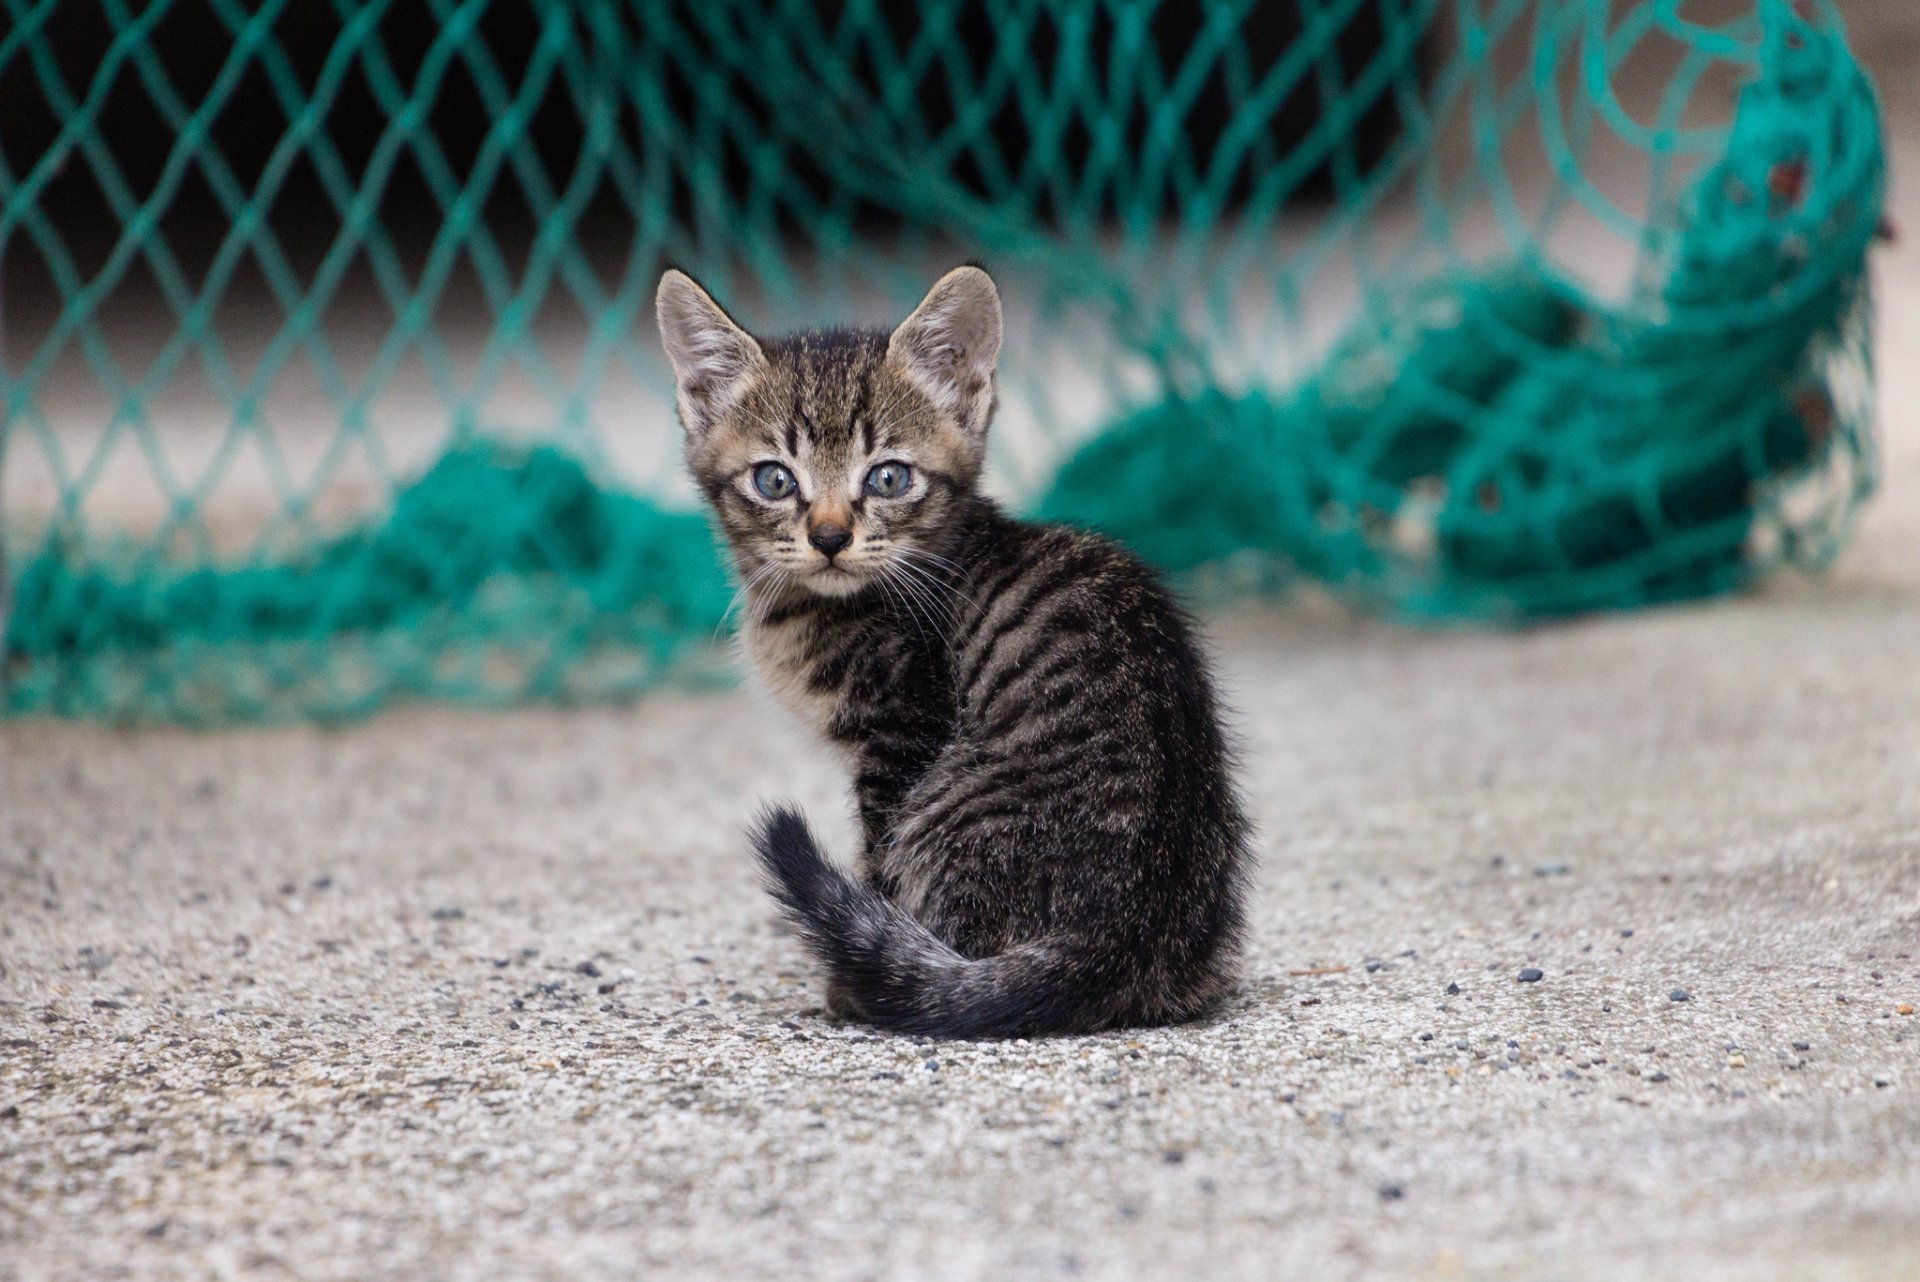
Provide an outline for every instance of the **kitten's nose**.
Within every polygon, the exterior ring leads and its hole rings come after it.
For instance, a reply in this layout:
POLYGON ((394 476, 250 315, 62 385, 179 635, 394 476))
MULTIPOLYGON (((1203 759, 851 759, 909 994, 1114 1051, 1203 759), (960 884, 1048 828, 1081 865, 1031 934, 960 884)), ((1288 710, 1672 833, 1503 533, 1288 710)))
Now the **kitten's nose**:
POLYGON ((841 550, 849 544, 852 538, 851 532, 846 526, 830 522, 823 522, 812 527, 809 532, 809 543, 815 548, 819 550, 830 560, 841 550))

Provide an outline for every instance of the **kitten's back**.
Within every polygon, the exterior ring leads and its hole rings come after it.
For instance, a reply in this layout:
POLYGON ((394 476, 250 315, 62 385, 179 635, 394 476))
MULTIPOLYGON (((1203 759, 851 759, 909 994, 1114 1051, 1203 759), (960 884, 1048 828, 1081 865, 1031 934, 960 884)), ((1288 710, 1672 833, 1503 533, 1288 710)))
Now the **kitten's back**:
POLYGON ((803 825, 780 818, 764 827, 758 845, 787 903, 838 976, 849 1012, 902 1028, 961 1035, 1080 1030, 1187 1019, 1214 1003, 1230 984, 1237 949, 1248 840, 1206 665, 1189 621, 1144 565, 1094 534, 1015 521, 979 502, 949 550, 956 567, 954 624, 946 637, 955 716, 951 738, 907 796, 874 864, 876 891, 844 881, 820 858, 803 825))

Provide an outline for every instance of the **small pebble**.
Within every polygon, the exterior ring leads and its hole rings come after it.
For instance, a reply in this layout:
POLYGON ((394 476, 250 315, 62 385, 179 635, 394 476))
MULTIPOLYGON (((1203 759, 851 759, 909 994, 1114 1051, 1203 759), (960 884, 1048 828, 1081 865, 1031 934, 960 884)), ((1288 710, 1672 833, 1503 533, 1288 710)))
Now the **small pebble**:
POLYGON ((1378 1190, 1379 1197, 1385 1201, 1394 1201, 1402 1199, 1405 1195, 1402 1187, 1390 1184, 1381 1186, 1378 1190))
POLYGON ((1803 1041, 1795 1041, 1791 1043, 1791 1048, 1796 1051, 1805 1052, 1811 1050, 1810 1043, 1803 1041))
POLYGON ((1457 982, 1450 982, 1445 991, 1447 995, 1458 995, 1461 991, 1457 982))
POLYGON ((1648 1077, 1648 1081, 1656 1083, 1662 1083, 1669 1080, 1669 1076, 1663 1072, 1655 1072, 1648 1077))
POLYGON ((1544 877, 1561 876, 1569 874, 1571 870, 1569 865, 1565 863, 1536 865, 1532 872, 1538 877, 1544 877))
POLYGON ((1914 1012, 1914 1008, 1912 1004, 1903 1002, 1896 1005, 1894 1009, 1896 1014, 1903 1016, 1911 1016, 1914 1012))
POLYGON ((1692 996, 1687 990, 1680 988, 1675 988, 1669 994, 1670 1001, 1677 1002, 1684 1002, 1692 1000, 1692 996))
POLYGON ((463 919, 465 915, 463 909, 455 906, 441 906, 432 910, 431 915, 432 919, 438 921, 450 921, 463 919))
POLYGON ((1516 977, 1519 983, 1535 983, 1541 981, 1544 977, 1544 973, 1540 968, 1528 967, 1519 971, 1516 977))

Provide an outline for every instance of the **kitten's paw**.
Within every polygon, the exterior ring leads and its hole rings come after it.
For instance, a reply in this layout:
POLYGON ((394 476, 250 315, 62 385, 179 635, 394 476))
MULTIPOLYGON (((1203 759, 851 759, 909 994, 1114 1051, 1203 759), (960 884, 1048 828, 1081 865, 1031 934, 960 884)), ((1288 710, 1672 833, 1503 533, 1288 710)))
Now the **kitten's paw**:
POLYGON ((836 1019, 843 1022, 865 1022, 865 1017, 845 984, 837 978, 829 978, 825 998, 827 1010, 836 1019))

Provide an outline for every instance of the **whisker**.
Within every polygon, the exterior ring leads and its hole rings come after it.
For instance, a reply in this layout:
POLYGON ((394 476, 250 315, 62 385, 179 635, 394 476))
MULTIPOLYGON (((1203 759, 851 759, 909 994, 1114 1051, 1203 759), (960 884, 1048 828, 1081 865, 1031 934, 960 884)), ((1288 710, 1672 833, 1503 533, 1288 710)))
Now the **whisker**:
POLYGON ((958 563, 940 554, 924 548, 912 545, 904 545, 904 550, 928 560, 957 574, 965 574, 965 568, 958 563))
POLYGON ((743 404, 737 404, 732 407, 730 412, 737 412, 743 414, 753 421, 767 430, 777 440, 781 439, 783 435, 781 428, 773 421, 756 411, 749 408, 743 404))
POLYGON ((889 431, 904 420, 904 415, 890 417, 903 408, 914 391, 909 387, 901 387, 896 389, 885 407, 876 414, 870 412, 869 417, 885 419, 883 423, 876 425, 873 432, 876 439, 884 432, 889 431))
POLYGON ((720 625, 724 626, 727 619, 738 606, 743 603, 756 580, 764 573, 766 567, 762 566, 747 576, 731 596, 727 607, 720 619, 720 625))
MULTIPOLYGON (((977 610, 982 608, 977 600, 968 592, 946 578, 935 574, 925 567, 914 562, 912 557, 916 555, 932 556, 921 549, 903 546, 897 552, 897 562, 928 583, 970 604, 977 610)), ((953 566, 953 571, 958 572, 959 567, 953 566)))
POLYGON ((947 628, 951 628, 953 621, 953 613, 929 588, 922 572, 904 561, 891 562, 891 568, 898 570, 903 577, 898 580, 904 589, 910 589, 916 597, 928 610, 936 631, 945 637, 947 628), (942 618, 946 626, 942 628, 942 618))
MULTIPOLYGON (((931 642, 921 622, 919 607, 932 608, 923 593, 910 579, 897 577, 887 571, 895 570, 898 566, 889 566, 879 577, 883 583, 891 583, 900 590, 901 596, 921 638, 923 646, 930 646, 931 642)), ((934 629, 935 633, 944 636, 937 619, 928 614, 927 621, 934 629)))
POLYGON ((905 421, 912 409, 911 401, 919 392, 918 388, 908 385, 897 390, 882 413, 891 416, 882 424, 875 428, 875 436, 893 429, 905 421))
POLYGON ((778 567, 770 562, 762 565, 746 578, 730 599, 728 605, 717 624, 708 644, 717 644, 729 618, 738 607, 751 599, 750 594, 753 588, 777 571, 778 567))
POLYGON ((917 614, 903 592, 896 592, 896 588, 901 586, 892 581, 891 576, 883 572, 876 576, 875 581, 892 603, 911 620, 924 646, 930 644, 917 614))
POLYGON ((948 586, 929 574, 924 567, 915 564, 908 558, 901 556, 894 559, 893 564, 904 574, 911 576, 913 580, 928 589, 947 589, 948 586))
POLYGON ((770 592, 764 594, 756 601, 750 601, 749 608, 745 620, 745 627, 753 627, 763 623, 766 615, 771 609, 774 594, 770 592))

